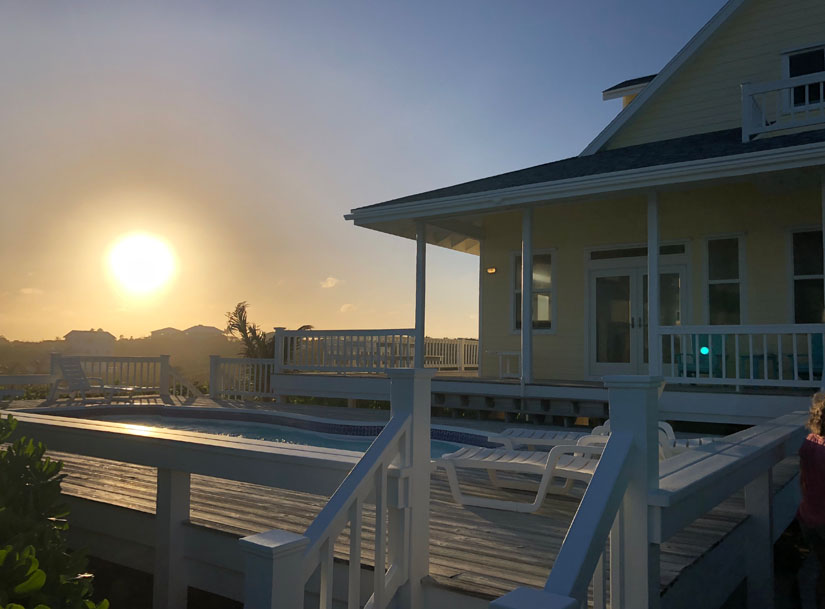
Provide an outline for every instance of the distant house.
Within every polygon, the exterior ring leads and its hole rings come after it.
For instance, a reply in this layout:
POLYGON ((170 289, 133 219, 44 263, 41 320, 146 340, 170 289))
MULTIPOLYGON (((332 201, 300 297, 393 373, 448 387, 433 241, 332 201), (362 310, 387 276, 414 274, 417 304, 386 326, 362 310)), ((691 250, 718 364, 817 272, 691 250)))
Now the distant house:
POLYGON ((189 337, 195 337, 202 338, 223 336, 224 332, 216 327, 212 326, 196 325, 184 330, 184 334, 189 337))
POLYGON ((164 338, 170 338, 183 336, 184 332, 176 328, 170 327, 159 329, 151 332, 151 338, 155 339, 164 338))
POLYGON ((66 343, 66 349, 64 353, 74 355, 95 355, 110 356, 114 354, 116 338, 110 333, 99 329, 86 331, 76 330, 72 330, 64 336, 66 343))

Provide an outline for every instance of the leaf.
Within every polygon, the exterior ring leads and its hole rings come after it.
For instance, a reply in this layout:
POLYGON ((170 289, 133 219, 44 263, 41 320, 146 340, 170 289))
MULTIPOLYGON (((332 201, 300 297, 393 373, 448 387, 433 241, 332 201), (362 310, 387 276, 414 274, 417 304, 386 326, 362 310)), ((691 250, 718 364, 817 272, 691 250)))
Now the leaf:
POLYGON ((13 593, 17 595, 28 595, 38 591, 42 588, 46 581, 46 573, 39 569, 33 573, 23 582, 13 588, 13 593))

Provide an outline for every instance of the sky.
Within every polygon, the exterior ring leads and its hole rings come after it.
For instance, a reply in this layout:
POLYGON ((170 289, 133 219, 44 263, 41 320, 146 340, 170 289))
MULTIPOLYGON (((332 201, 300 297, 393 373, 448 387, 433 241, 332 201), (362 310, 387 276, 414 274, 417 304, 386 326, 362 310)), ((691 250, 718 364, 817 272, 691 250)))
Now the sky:
MULTIPOLYGON (((405 328, 414 326, 415 242, 352 226, 342 218, 351 208, 576 155, 620 110, 620 100, 602 101, 600 91, 625 79, 657 72, 723 4, 722 0, 671 1, 649 0, 563 2, 556 0, 327 1, 15 2, 0 3, 0 262, 0 334, 12 340, 48 340, 74 329, 104 328, 116 336, 137 337, 166 326, 225 325, 225 314, 239 301, 250 302, 249 317, 265 328, 311 324, 320 329, 405 328), (153 234, 171 246, 177 266, 172 279, 158 292, 137 297, 117 286, 106 255, 119 236, 135 232, 153 234)), ((478 257, 430 246, 428 250, 427 335, 476 337, 478 328, 478 257)))

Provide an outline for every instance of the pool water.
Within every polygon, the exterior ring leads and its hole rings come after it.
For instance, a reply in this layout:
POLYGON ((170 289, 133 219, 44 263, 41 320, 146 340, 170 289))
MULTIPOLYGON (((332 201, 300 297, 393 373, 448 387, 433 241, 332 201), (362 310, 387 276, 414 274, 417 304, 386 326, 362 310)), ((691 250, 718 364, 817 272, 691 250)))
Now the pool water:
MULTIPOLYGON (((299 445, 313 446, 354 451, 365 452, 374 439, 370 437, 337 436, 330 434, 324 434, 286 426, 262 423, 190 418, 178 418, 148 415, 108 415, 95 418, 114 422, 186 431, 190 431, 299 445)), ((458 450, 462 445, 455 443, 436 440, 431 440, 431 458, 438 458, 445 454, 458 450)))

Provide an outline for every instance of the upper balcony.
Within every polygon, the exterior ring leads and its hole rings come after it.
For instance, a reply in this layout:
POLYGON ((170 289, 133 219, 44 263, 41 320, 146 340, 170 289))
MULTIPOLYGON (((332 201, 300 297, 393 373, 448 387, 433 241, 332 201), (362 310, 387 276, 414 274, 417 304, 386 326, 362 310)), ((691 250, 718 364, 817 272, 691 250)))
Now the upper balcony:
POLYGON ((747 143, 759 134, 790 130, 817 125, 825 126, 825 71, 763 83, 742 83, 742 141, 747 143))

